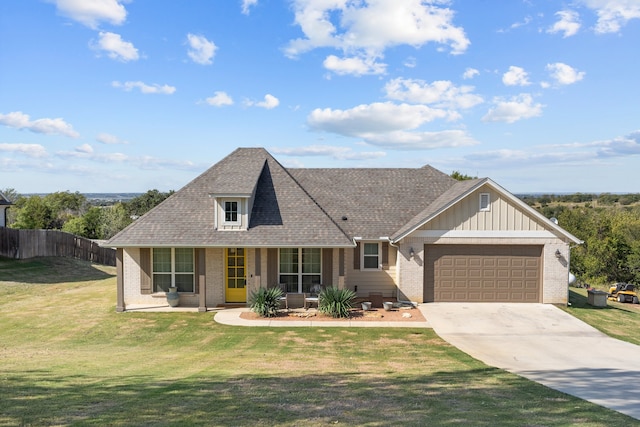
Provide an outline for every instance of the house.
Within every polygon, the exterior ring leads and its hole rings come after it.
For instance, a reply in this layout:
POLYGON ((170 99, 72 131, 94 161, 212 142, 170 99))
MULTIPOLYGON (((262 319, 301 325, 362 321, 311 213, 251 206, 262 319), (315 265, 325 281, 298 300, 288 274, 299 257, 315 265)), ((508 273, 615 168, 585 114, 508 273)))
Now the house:
POLYGON ((406 301, 425 302, 435 301, 567 303, 570 247, 582 242, 488 178, 458 181, 431 167, 413 168, 287 169, 263 148, 238 148, 104 244, 117 249, 117 310, 162 304, 169 286, 177 286, 182 306, 197 307, 200 312, 224 303, 245 303, 251 292, 261 287, 283 286, 291 293, 306 293, 316 284, 351 289, 364 298, 373 293, 406 301))
POLYGON ((0 227, 6 227, 7 225, 7 218, 6 211, 9 207, 13 205, 6 197, 5 195, 0 192, 0 227))

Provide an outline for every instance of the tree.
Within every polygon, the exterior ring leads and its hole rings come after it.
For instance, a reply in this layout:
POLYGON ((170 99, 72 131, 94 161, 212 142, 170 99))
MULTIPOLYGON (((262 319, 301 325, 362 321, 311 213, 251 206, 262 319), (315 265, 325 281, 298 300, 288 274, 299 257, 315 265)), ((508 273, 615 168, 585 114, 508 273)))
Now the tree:
POLYGON ((156 206, 174 193, 174 190, 167 193, 162 193, 155 189, 148 191, 144 194, 134 198, 127 202, 126 202, 125 206, 127 213, 131 216, 137 217, 141 216, 156 206))
POLYGON ((49 229, 55 220, 51 209, 40 196, 31 196, 27 198, 20 198, 16 203, 18 210, 15 223, 11 224, 12 228, 25 229, 49 229))
POLYGON ((108 207, 102 208, 102 234, 104 239, 109 239, 130 224, 132 220, 126 211, 125 206, 121 203, 116 203, 115 205, 108 207))
POLYGON ((85 229, 85 233, 84 237, 91 239, 103 239, 104 237, 102 228, 102 209, 98 207, 91 207, 82 217, 84 221, 85 229))
POLYGON ((84 237, 86 237, 86 227, 84 218, 80 217, 75 217, 66 222, 62 227, 62 231, 84 237))
POLYGON ((470 176, 462 173, 458 171, 453 171, 450 176, 455 179, 459 181, 463 181, 468 180, 477 179, 477 176, 470 176))

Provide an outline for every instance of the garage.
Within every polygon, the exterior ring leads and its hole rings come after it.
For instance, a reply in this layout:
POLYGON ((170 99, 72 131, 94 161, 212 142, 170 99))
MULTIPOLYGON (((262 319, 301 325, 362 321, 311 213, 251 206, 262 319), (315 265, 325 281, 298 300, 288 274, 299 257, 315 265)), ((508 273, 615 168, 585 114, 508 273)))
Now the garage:
POLYGON ((542 246, 532 245, 425 245, 424 286, 424 302, 509 302, 532 303, 541 302, 542 246))

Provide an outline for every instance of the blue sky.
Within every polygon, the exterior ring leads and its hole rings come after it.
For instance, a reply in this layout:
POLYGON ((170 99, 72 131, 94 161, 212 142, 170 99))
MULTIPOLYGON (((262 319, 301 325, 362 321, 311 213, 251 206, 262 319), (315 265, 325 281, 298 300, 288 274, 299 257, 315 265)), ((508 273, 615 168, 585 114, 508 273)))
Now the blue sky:
POLYGON ((0 188, 14 188, 21 193, 64 191, 97 192, 136 192, 177 190, 237 147, 264 146, 286 167, 418 167, 429 164, 449 174, 455 170, 472 176, 489 177, 512 192, 637 192, 640 162, 640 0, 487 0, 483 1, 411 0, 151 0, 2 0, 0 10, 0 188))

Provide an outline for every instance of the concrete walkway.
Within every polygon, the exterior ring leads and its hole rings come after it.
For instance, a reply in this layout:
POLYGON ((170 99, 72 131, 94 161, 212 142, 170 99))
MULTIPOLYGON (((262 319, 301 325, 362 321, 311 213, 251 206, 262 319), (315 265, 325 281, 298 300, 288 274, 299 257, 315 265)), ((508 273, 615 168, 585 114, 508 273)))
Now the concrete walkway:
POLYGON ((459 349, 491 366, 501 368, 552 388, 620 412, 640 420, 640 346, 614 339, 607 336, 556 307, 548 304, 454 303, 429 303, 420 306, 429 322, 439 336, 459 349))
POLYGON ((425 328, 430 328, 429 322, 407 321, 374 321, 352 320, 347 319, 343 320, 312 320, 312 317, 308 320, 276 320, 264 319, 252 320, 242 319, 239 315, 243 312, 251 311, 247 308, 235 308, 233 309, 225 309, 217 312, 214 317, 215 322, 227 325, 242 326, 281 327, 309 327, 313 326, 318 327, 376 327, 425 328))

